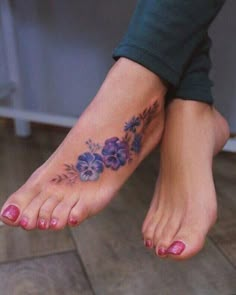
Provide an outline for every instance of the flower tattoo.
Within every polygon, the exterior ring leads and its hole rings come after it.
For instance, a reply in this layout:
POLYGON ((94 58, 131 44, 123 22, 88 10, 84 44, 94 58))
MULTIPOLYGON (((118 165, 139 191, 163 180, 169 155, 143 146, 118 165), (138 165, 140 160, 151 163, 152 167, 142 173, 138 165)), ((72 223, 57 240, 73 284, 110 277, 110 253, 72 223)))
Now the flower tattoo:
POLYGON ((124 166, 129 158, 129 146, 127 142, 125 141, 120 141, 120 139, 116 137, 114 137, 105 141, 105 144, 102 150, 103 159, 104 163, 107 168, 111 168, 113 170, 117 170, 121 167, 119 166, 124 166))
POLYGON ((134 133, 136 132, 136 129, 139 125, 140 127, 141 122, 140 117, 133 117, 130 121, 125 123, 124 130, 125 132, 130 131, 134 133))
POLYGON ((77 165, 76 163, 76 168, 78 171, 79 172, 81 181, 94 181, 98 179, 100 175, 103 172, 104 166, 103 160, 100 154, 87 152, 79 156, 78 161, 77 165))
POLYGON ((65 172, 53 178, 51 181, 55 183, 62 183, 73 184, 80 180, 83 182, 96 181, 104 171, 105 168, 116 171, 132 161, 132 156, 141 153, 144 134, 148 126, 157 115, 158 103, 156 100, 150 107, 146 108, 143 112, 136 116, 134 116, 124 124, 124 134, 123 138, 113 137, 106 140, 103 145, 93 142, 90 138, 85 142, 89 150, 78 156, 77 164, 65 164, 65 172))
POLYGON ((131 150, 135 152, 135 153, 139 153, 141 149, 142 137, 142 135, 140 134, 135 134, 133 141, 131 145, 131 150))

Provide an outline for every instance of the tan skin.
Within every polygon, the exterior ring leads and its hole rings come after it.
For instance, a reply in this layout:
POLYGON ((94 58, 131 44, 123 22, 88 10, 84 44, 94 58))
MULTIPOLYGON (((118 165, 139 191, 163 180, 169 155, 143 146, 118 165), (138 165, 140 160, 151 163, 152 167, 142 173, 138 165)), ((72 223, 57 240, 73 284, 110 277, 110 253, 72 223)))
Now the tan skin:
POLYGON ((108 204, 115 194, 140 163, 161 141, 161 170, 151 206, 143 225, 142 230, 146 246, 155 249, 156 253, 162 257, 168 256, 177 259, 186 259, 197 253, 202 247, 209 228, 214 224, 216 217, 216 200, 211 166, 213 156, 221 149, 228 137, 228 128, 227 123, 221 115, 213 108, 205 104, 176 99, 169 105, 165 119, 164 103, 167 89, 165 84, 154 74, 145 68, 125 58, 121 58, 112 68, 94 99, 65 139, 52 156, 30 176, 27 182, 8 198, 1 211, 1 220, 11 226, 20 226, 27 230, 38 228, 45 230, 49 229, 58 230, 63 228, 67 225, 72 226, 78 225, 87 218, 98 213, 108 204), (146 129, 142 139, 142 149, 133 158, 132 162, 128 163, 116 170, 105 169, 96 181, 82 181, 78 179, 72 185, 65 182, 58 183, 52 181, 58 174, 63 176, 65 164, 77 164, 78 156, 88 151, 85 143, 90 137, 97 143, 103 143, 108 139, 114 137, 122 138, 124 134, 123 126, 129 120, 154 104, 158 102, 158 110, 146 129))

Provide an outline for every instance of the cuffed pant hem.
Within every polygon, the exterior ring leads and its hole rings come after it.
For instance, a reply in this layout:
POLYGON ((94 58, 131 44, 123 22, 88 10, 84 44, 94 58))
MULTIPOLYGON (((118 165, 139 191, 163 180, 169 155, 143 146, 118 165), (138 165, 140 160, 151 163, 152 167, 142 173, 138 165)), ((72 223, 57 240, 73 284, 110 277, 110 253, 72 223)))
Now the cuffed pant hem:
POLYGON ((125 57, 140 64, 156 74, 157 75, 162 79, 169 83, 171 86, 176 87, 179 81, 179 78, 180 74, 176 72, 168 65, 163 62, 161 58, 155 55, 154 55, 145 49, 139 47, 134 45, 121 45, 115 49, 112 55, 115 60, 117 60, 121 57, 125 57))

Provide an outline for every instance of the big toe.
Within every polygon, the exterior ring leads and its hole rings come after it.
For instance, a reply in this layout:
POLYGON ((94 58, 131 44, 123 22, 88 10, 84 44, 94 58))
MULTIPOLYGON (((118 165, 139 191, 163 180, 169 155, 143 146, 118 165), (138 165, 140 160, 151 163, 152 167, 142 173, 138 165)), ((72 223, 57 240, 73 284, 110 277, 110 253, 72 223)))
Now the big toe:
POLYGON ((24 189, 24 187, 23 187, 10 196, 3 206, 2 208, 0 217, 3 222, 9 225, 13 225, 14 226, 18 225, 19 221, 24 210, 30 203, 33 199, 34 197, 38 195, 38 192, 34 189, 24 189))
POLYGON ((199 230, 191 230, 190 228, 186 229, 187 228, 182 228, 175 236, 167 249, 165 254, 169 257, 178 260, 182 260, 190 258, 195 255, 204 247, 206 236, 207 233, 203 231, 199 230))

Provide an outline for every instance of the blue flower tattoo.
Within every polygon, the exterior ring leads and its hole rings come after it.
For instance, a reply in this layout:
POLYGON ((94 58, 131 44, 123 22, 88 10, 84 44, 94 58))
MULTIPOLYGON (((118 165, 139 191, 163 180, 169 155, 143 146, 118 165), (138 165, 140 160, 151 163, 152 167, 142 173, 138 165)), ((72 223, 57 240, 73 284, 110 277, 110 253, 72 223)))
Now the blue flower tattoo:
POLYGON ((89 139, 85 142, 89 151, 86 151, 78 157, 77 163, 75 165, 71 164, 65 164, 65 173, 56 176, 51 181, 55 183, 61 183, 74 184, 79 180, 83 182, 94 181, 98 180, 100 176, 104 171, 105 168, 116 171, 132 161, 132 156, 141 152, 144 135, 146 130, 149 125, 157 115, 157 111, 159 106, 157 101, 150 106, 146 108, 143 112, 136 116, 134 116, 124 124, 124 134, 123 138, 113 137, 106 140, 103 145, 96 143, 89 139))
POLYGON ((77 165, 76 163, 76 168, 79 172, 81 181, 94 181, 98 179, 100 175, 103 171, 104 167, 103 160, 101 156, 99 155, 100 154, 87 152, 79 156, 78 161, 77 165))
POLYGON ((138 154, 141 150, 142 136, 141 134, 135 134, 133 141, 131 145, 131 150, 138 154))
POLYGON ((141 121, 139 117, 133 117, 130 121, 125 123, 124 130, 125 132, 129 131, 135 133, 136 131, 136 129, 139 125, 140 127, 141 121))

